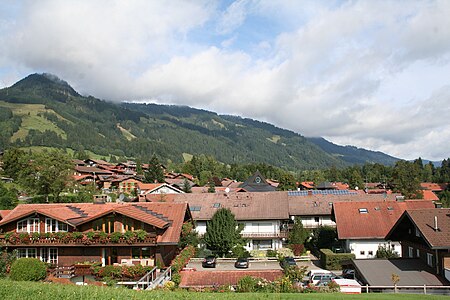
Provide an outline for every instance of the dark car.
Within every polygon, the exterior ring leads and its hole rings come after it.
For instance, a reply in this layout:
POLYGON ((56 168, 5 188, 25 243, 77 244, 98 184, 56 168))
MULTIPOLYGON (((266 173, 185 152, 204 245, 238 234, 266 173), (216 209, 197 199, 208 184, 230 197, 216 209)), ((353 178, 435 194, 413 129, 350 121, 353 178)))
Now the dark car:
POLYGON ((355 270, 351 269, 344 269, 342 272, 342 277, 346 279, 355 279, 355 270))
POLYGON ((202 267, 206 268, 208 267, 215 268, 216 266, 216 258, 213 256, 207 256, 207 258, 206 256, 202 262, 202 267))
POLYGON ((293 257, 285 257, 280 263, 281 267, 284 269, 288 268, 289 267, 296 267, 297 265, 293 257))
POLYGON ((249 266, 249 259, 247 258, 241 257, 243 258, 238 258, 235 263, 235 267, 238 268, 248 268, 249 266))

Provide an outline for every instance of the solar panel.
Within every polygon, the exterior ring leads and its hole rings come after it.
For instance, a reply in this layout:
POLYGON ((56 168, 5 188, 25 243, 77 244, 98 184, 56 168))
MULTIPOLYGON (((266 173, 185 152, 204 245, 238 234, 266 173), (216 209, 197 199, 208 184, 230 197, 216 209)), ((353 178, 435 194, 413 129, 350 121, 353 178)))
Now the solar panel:
POLYGON ((303 190, 301 191, 288 191, 288 195, 291 196, 306 196, 310 193, 313 195, 354 195, 359 194, 355 191, 343 190, 303 190))

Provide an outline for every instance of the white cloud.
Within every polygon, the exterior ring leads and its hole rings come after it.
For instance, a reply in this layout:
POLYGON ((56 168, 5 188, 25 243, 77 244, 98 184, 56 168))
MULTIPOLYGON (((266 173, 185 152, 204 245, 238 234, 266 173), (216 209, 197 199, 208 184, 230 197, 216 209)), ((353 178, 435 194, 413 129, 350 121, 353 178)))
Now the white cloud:
POLYGON ((187 105, 264 120, 309 136, 324 136, 334 141, 383 151, 400 157, 411 158, 419 155, 430 160, 448 157, 449 149, 444 141, 449 139, 450 125, 445 116, 449 115, 450 99, 450 40, 450 1, 392 1, 319 2, 313 1, 235 1, 223 11, 218 11, 218 3, 179 1, 164 3, 156 1, 54 1, 26 2, 26 8, 11 25, 0 23, 0 31, 8 34, 0 36, 0 47, 0 69, 14 70, 1 78, 27 70, 52 72, 67 80, 81 91, 103 98, 114 100, 158 99, 162 102, 187 105), (265 30, 273 28, 285 29, 265 40, 259 40, 240 49, 245 30, 265 30), (258 29, 250 17, 274 23, 258 29))

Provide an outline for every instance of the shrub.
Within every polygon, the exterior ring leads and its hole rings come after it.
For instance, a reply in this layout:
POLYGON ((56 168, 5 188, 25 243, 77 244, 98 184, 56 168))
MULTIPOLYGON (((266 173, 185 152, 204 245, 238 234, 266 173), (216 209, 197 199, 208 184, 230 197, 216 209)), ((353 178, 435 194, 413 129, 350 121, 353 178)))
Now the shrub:
POLYGON ((34 258, 20 258, 15 261, 11 266, 10 277, 12 280, 19 281, 37 281, 42 280, 46 278, 47 270, 47 265, 43 262, 38 259, 34 258))
POLYGON ((176 273, 172 275, 172 280, 175 284, 178 287, 181 281, 181 275, 178 273, 176 273))
POLYGON ((256 279, 248 275, 243 277, 238 281, 237 286, 237 292, 254 292, 256 291, 257 279, 256 279))
POLYGON ((329 249, 320 249, 320 259, 322 267, 329 270, 338 270, 342 269, 341 262, 355 258, 355 255, 351 253, 334 253, 329 249))
POLYGON ((266 256, 269 257, 277 257, 277 250, 275 250, 269 249, 268 251, 267 249, 266 256))
POLYGON ((17 250, 15 250, 10 253, 9 253, 6 251, 1 251, 0 254, 0 277, 4 277, 7 273, 9 273, 11 265, 17 258, 17 250))
POLYGON ((172 271, 176 273, 183 269, 189 261, 195 254, 195 247, 191 246, 188 246, 182 250, 173 260, 171 264, 172 270, 172 271))

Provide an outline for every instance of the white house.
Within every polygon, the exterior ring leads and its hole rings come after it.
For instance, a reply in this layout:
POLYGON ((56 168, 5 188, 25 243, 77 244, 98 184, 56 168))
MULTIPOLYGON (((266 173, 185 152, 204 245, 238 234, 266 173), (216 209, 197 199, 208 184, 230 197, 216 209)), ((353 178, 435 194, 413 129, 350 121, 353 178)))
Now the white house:
POLYGON ((403 202, 391 201, 350 202, 337 202, 333 204, 333 209, 334 217, 337 227, 338 239, 344 241, 346 250, 354 254, 356 259, 375 258, 379 246, 387 247, 396 252, 401 256, 401 245, 397 242, 389 241, 384 238, 406 209, 415 209, 434 208, 433 201, 413 200, 401 201, 403 202))

